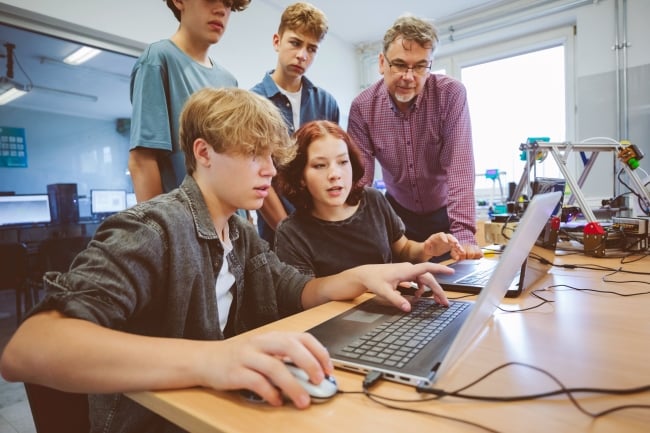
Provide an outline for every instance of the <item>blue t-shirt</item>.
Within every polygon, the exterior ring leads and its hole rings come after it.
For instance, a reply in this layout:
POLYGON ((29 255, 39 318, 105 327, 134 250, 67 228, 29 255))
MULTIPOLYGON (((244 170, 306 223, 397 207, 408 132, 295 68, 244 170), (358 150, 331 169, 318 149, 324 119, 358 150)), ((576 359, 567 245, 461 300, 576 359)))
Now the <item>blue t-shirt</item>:
POLYGON ((134 66, 131 76, 131 100, 133 108, 131 123, 131 149, 141 147, 166 151, 158 162, 160 168, 164 192, 168 192, 180 185, 186 173, 183 154, 179 142, 179 117, 185 103, 191 94, 205 87, 238 87, 238 82, 232 74, 212 61, 212 67, 203 66, 191 58, 181 50, 170 40, 166 39, 151 44, 143 53, 134 66))

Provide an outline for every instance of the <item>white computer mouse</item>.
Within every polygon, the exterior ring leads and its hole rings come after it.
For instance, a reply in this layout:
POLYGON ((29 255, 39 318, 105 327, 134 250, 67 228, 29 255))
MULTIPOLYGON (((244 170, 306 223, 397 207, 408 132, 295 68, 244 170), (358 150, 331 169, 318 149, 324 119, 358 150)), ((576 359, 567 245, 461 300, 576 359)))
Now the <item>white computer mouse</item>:
POLYGON ((289 370, 311 397, 311 401, 317 403, 325 401, 333 397, 337 393, 338 389, 336 381, 333 376, 326 375, 325 379, 319 384, 314 384, 310 381, 306 372, 300 368, 290 363, 286 363, 286 365, 289 370))
MULTIPOLYGON (((318 385, 311 383, 306 372, 288 361, 286 365, 288 369, 310 396, 312 403, 321 403, 326 401, 333 397, 338 391, 336 380, 331 376, 326 376, 324 380, 318 385)), ((248 401, 255 403, 261 403, 265 402, 258 394, 252 391, 244 389, 239 391, 239 394, 248 401)))

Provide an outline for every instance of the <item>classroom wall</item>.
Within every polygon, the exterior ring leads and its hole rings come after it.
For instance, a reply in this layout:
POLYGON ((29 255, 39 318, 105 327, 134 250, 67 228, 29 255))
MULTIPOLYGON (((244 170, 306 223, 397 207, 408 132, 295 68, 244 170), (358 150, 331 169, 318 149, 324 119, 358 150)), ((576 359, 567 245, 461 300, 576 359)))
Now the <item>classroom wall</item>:
POLYGON ((90 189, 109 189, 116 188, 132 191, 131 179, 126 174, 129 144, 129 138, 127 134, 117 132, 115 121, 102 120, 13 108, 6 105, 0 107, 0 117, 2 123, 18 128, 25 128, 27 145, 28 168, 12 168, 0 167, 0 189, 4 191, 13 191, 18 194, 47 193, 46 185, 54 183, 76 183, 79 196, 87 196, 90 189))

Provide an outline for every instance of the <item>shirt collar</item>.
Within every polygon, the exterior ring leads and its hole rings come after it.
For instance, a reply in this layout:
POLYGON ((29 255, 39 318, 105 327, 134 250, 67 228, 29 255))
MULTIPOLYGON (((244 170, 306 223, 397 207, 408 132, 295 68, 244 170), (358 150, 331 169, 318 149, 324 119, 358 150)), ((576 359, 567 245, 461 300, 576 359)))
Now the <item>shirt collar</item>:
MULTIPOLYGON (((269 70, 265 75, 262 81, 262 86, 264 97, 271 98, 281 93, 277 85, 272 78, 272 75, 275 70, 269 70)), ((303 93, 312 91, 315 87, 309 79, 302 75, 301 79, 302 83, 301 87, 303 93)))
MULTIPOLYGON (((179 188, 187 199, 188 204, 197 233, 199 238, 208 239, 219 239, 206 204, 201 191, 198 185, 192 176, 187 175, 183 181, 179 188)), ((240 236, 234 219, 240 217, 233 215, 228 220, 228 231, 230 240, 235 240, 240 236)))

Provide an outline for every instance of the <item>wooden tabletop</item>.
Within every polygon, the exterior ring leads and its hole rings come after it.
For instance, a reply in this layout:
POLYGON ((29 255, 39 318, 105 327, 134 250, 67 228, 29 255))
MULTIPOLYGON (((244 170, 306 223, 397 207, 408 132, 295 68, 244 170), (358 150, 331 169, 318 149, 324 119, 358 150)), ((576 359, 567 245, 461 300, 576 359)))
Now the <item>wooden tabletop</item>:
MULTIPOLYGON (((611 291, 627 295, 650 291, 650 276, 619 273, 607 276, 608 271, 554 267, 549 274, 533 288, 538 295, 553 302, 525 312, 497 311, 475 343, 464 355, 448 377, 435 386, 450 391, 465 386, 500 365, 512 362, 524 363, 547 371, 568 387, 620 389, 650 385, 650 294, 627 296, 589 291, 584 289, 611 291), (604 282, 604 278, 619 282, 604 282)), ((421 432, 425 431, 464 432, 496 431, 501 432, 650 432, 650 409, 626 409, 595 419, 578 410, 565 394, 535 400, 516 402, 490 402, 447 397, 435 401, 404 385, 381 381, 371 390, 374 394, 410 402, 385 402, 420 413, 410 412, 384 407, 360 393, 363 375, 337 369, 336 379, 343 393, 326 402, 301 411, 288 404, 280 408, 246 402, 236 392, 221 392, 200 388, 167 391, 128 393, 129 397, 187 430, 196 433, 235 432, 421 432), (483 429, 463 422, 478 423, 483 429)), ((492 396, 527 395, 555 390, 560 387, 544 373, 522 366, 508 366, 464 392, 475 395, 492 396)), ((367 295, 352 302, 332 302, 252 331, 285 330, 306 330, 365 299, 367 295)), ((650 404, 650 392, 631 395, 573 394, 586 411, 599 412, 619 405, 650 404)), ((557 264, 592 265, 650 273, 650 258, 623 264, 620 259, 566 255, 555 258, 557 264)), ((524 309, 543 302, 528 291, 516 299, 504 299, 501 308, 511 310, 524 309)), ((449 292, 449 298, 462 295, 449 292)))

